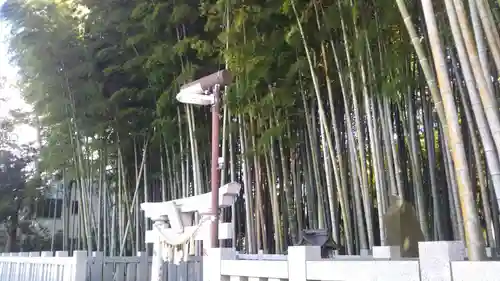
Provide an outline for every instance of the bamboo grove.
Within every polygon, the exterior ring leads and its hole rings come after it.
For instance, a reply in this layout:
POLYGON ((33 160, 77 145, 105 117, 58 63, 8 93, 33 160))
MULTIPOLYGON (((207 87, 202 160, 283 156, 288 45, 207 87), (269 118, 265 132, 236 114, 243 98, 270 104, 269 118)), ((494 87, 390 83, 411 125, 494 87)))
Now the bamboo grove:
POLYGON ((466 240, 471 260, 484 258, 484 246, 499 247, 500 138, 499 97, 500 46, 498 2, 489 0, 321 0, 205 0, 147 1, 125 0, 8 0, 2 10, 2 18, 13 28, 10 43, 13 62, 19 66, 20 89, 37 114, 42 150, 40 158, 40 173, 62 171, 74 180, 82 195, 82 237, 77 246, 117 255, 144 249, 144 231, 147 224, 139 210, 139 202, 168 200, 207 192, 210 185, 210 109, 179 104, 174 97, 181 84, 226 67, 235 75, 234 83, 225 91, 220 148, 227 164, 221 171, 222 182, 237 181, 245 187, 231 212, 224 213, 225 219, 233 218, 235 230, 234 245, 241 251, 279 253, 298 240, 301 229, 327 229, 349 255, 384 243, 387 234, 381 222, 394 194, 413 204, 426 240, 466 240), (96 217, 88 207, 92 193, 100 198, 96 217))

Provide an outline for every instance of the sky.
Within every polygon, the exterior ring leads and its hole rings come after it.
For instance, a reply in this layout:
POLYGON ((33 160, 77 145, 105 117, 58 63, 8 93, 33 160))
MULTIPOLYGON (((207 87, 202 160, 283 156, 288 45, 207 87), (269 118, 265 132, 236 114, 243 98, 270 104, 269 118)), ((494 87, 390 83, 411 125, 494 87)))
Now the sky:
MULTIPOLYGON (((9 30, 5 23, 0 20, 0 77, 5 77, 7 82, 4 86, 0 86, 0 98, 6 101, 0 101, 0 120, 7 117, 10 110, 19 109, 24 111, 28 111, 31 109, 29 105, 25 103, 20 92, 15 86, 17 83, 16 67, 10 64, 8 50, 8 38, 9 30)), ((36 141, 36 129, 28 125, 20 125, 15 128, 13 139, 17 139, 19 144, 25 144, 36 141)), ((6 0, 0 0, 0 8, 5 1, 6 0)))

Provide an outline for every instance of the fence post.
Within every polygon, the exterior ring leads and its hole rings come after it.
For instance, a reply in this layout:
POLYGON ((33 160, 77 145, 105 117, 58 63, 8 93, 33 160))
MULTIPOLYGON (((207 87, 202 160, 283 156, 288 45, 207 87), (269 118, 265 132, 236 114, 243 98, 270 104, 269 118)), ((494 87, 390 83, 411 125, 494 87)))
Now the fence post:
POLYGON ((318 246, 289 246, 288 249, 288 269, 289 281, 302 281, 307 280, 307 268, 306 261, 312 261, 321 259, 321 248, 318 246))
POLYGON ((94 251, 92 254, 92 259, 87 262, 89 262, 91 279, 89 280, 102 280, 103 265, 103 261, 104 255, 102 252, 98 252, 94 251))
POLYGON ((221 264, 222 260, 232 260, 236 259, 236 253, 235 249, 231 248, 207 248, 206 251, 206 255, 203 256, 203 262, 202 266, 203 270, 203 281, 221 281, 221 280, 225 281, 225 279, 222 279, 221 272, 221 264))
POLYGON ((422 281, 452 281, 451 261, 465 260, 465 247, 463 241, 434 241, 432 242, 419 242, 418 249, 419 247, 419 260, 421 277, 422 281))
POLYGON ((74 270, 73 272, 74 276, 73 280, 76 281, 86 281, 87 271, 87 260, 88 256, 87 251, 74 251, 73 253, 74 265, 74 270))
POLYGON ((52 257, 53 255, 54 254, 50 251, 42 251, 41 253, 41 257, 52 257))
POLYGON ((150 280, 149 265, 149 260, 148 256, 146 252, 137 252, 137 256, 139 257, 139 262, 137 270, 137 278, 141 278, 141 280, 150 280))
POLYGON ((378 259, 397 259, 401 258, 401 250, 400 246, 374 246, 373 249, 373 258, 378 259))

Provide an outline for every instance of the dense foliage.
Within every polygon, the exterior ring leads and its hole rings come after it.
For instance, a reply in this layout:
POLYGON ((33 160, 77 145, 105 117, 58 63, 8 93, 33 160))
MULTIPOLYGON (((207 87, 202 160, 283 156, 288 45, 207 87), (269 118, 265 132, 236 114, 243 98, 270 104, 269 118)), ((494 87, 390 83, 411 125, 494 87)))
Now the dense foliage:
POLYGON ((19 246, 17 234, 23 215, 27 213, 29 208, 24 208, 33 204, 37 197, 38 193, 37 188, 40 184, 36 177, 34 177, 32 165, 37 154, 36 149, 30 145, 19 145, 16 140, 14 129, 16 123, 27 117, 17 112, 13 112, 0 122, 0 222, 4 227, 0 234, 0 237, 7 239, 0 239, 0 245, 5 247, 6 251, 15 251, 19 250, 19 246))
POLYGON ((498 93, 497 72, 500 68, 500 46, 496 27, 497 3, 489 0, 471 2, 464 8, 462 0, 416 1, 361 0, 357 1, 260 0, 145 1, 125 0, 8 0, 2 10, 3 17, 12 27, 11 49, 14 62, 19 65, 21 91, 39 117, 42 150, 40 168, 45 173, 64 170, 67 176, 76 179, 84 201, 97 196, 102 204, 93 212, 83 207, 84 239, 77 245, 122 254, 127 250, 140 250, 146 223, 138 214, 139 202, 165 200, 206 192, 209 185, 209 108, 180 105, 174 98, 181 84, 226 67, 234 74, 234 82, 224 94, 222 153, 229 163, 221 172, 223 182, 236 181, 243 183, 244 190, 234 209, 235 243, 245 251, 284 252, 287 245, 297 241, 302 228, 328 228, 335 240, 351 254, 386 242, 382 216, 390 205, 389 194, 398 195, 414 205, 426 240, 467 239, 472 259, 481 258, 481 244, 497 245, 500 234, 497 197, 500 142, 496 101, 498 93), (463 40, 470 40, 465 51, 463 40))

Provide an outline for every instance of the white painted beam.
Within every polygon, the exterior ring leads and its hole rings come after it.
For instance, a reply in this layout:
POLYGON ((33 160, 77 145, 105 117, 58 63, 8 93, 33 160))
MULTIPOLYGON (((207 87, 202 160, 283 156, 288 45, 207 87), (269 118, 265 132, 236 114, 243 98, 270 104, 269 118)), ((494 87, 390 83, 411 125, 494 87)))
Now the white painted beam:
MULTIPOLYGON (((141 209, 145 211, 145 216, 154 220, 166 215, 168 215, 168 204, 175 203, 175 204, 181 213, 188 213, 192 212, 207 213, 210 211, 211 203, 211 192, 210 192, 199 195, 165 202, 146 202, 141 204, 141 209)), ((238 183, 233 182, 222 186, 219 190, 219 207, 222 208, 231 206, 239 194, 241 187, 238 183)))
MULTIPOLYGON (((231 223, 219 223, 219 240, 226 239, 232 239, 233 233, 232 227, 231 223)), ((208 223, 200 229, 195 236, 194 239, 199 241, 204 240, 208 237, 210 237, 210 223, 208 223)), ((159 238, 157 238, 160 234, 154 226, 153 229, 146 231, 145 239, 146 243, 154 243, 159 238)), ((168 235, 171 233, 179 233, 171 229, 166 229, 161 231, 168 235)), ((187 232, 196 227, 194 226, 187 226, 183 229, 187 232)))

